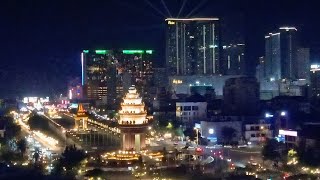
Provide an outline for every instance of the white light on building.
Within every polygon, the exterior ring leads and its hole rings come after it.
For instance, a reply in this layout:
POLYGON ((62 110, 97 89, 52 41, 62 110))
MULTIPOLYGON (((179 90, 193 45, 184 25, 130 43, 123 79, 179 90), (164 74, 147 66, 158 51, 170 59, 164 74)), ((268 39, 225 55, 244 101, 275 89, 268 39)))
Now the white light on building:
POLYGON ((214 134, 214 129, 210 128, 208 132, 210 134, 214 134))

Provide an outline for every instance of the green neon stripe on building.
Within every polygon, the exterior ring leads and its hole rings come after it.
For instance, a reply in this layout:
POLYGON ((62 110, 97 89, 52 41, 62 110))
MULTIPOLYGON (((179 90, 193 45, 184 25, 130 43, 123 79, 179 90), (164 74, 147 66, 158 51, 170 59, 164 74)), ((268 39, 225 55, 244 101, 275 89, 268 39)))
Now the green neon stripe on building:
POLYGON ((144 54, 144 53, 148 54, 152 54, 153 52, 153 50, 123 50, 123 52, 122 50, 123 54, 144 54))
POLYGON ((95 53, 98 54, 107 54, 107 50, 95 50, 95 53))
POLYGON ((144 52, 144 50, 123 50, 123 52, 122 50, 123 54, 143 54, 144 52))
POLYGON ((147 55, 148 54, 152 54, 153 52, 153 50, 146 50, 147 55))

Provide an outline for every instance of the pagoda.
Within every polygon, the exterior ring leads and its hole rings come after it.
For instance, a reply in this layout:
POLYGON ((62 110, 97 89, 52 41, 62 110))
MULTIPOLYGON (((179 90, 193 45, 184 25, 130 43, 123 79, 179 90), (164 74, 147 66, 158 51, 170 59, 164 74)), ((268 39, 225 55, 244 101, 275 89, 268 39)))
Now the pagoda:
POLYGON ((87 124, 88 118, 87 114, 86 114, 82 104, 80 103, 78 106, 78 108, 76 116, 74 117, 75 121, 75 125, 74 129, 77 130, 83 129, 82 130, 88 129, 87 128, 87 124))
POLYGON ((135 86, 131 86, 123 99, 123 101, 121 104, 121 109, 119 112, 120 117, 118 121, 120 131, 121 129, 122 139, 122 149, 125 151, 134 151, 139 152, 146 147, 145 141, 146 137, 146 132, 148 125, 147 113, 145 109, 145 105, 142 101, 142 99, 136 89, 135 86))

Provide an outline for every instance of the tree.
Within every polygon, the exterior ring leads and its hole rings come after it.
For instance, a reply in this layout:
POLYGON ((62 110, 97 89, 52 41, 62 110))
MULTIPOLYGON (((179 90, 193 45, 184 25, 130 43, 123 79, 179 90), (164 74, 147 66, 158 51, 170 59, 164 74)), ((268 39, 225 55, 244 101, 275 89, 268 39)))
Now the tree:
POLYGON ((223 138, 225 142, 230 143, 235 136, 236 136, 236 130, 234 128, 226 126, 225 125, 222 129, 221 133, 222 137, 223 138))
POLYGON ((39 149, 37 148, 36 147, 35 152, 33 156, 35 163, 38 162, 39 158, 40 158, 39 149))
POLYGON ((13 118, 9 116, 3 116, 5 117, 1 117, 1 121, 4 121, 5 127, 5 134, 4 134, 6 141, 7 141, 19 135, 21 130, 21 127, 19 125, 15 124, 13 118))
POLYGON ((275 161, 279 159, 280 157, 279 147, 281 147, 280 143, 278 142, 274 139, 268 139, 262 150, 262 155, 264 160, 268 160, 275 161))
POLYGON ((24 155, 27 149, 27 143, 25 139, 20 139, 17 143, 17 148, 19 149, 22 156, 24 155))
POLYGON ((184 132, 183 130, 184 135, 189 137, 191 141, 194 141, 196 138, 196 131, 192 128, 187 128, 184 132))
POLYGON ((62 154, 60 160, 61 165, 67 169, 68 170, 72 170, 72 168, 79 166, 82 160, 83 161, 85 158, 85 154, 83 150, 80 150, 75 147, 75 144, 74 146, 70 145, 72 146, 67 146, 65 150, 62 154))

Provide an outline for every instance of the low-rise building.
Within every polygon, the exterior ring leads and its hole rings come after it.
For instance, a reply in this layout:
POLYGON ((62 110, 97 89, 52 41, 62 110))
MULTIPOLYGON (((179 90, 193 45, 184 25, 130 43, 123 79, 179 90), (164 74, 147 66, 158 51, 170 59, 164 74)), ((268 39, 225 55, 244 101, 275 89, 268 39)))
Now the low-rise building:
POLYGON ((265 141, 267 137, 268 138, 272 138, 273 134, 273 130, 271 128, 271 124, 261 123, 257 124, 247 124, 243 127, 245 128, 244 135, 247 142, 250 142, 254 144, 258 144, 265 141))
POLYGON ((176 117, 181 120, 185 122, 201 121, 207 118, 207 102, 192 102, 186 101, 188 102, 176 102, 176 117))

